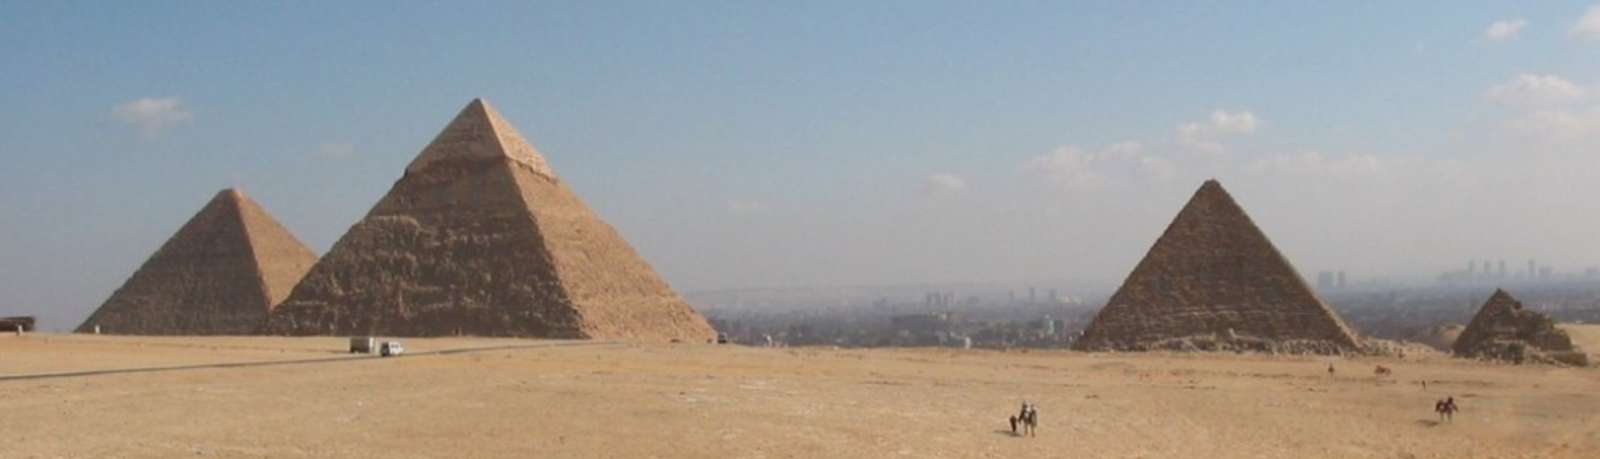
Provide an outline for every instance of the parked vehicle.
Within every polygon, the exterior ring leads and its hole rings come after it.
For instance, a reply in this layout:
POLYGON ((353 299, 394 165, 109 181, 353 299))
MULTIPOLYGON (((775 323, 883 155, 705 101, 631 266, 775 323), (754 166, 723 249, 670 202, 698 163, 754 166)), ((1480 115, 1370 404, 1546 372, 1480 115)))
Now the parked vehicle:
POLYGON ((404 353, 404 349, 400 341, 384 341, 380 347, 380 356, 385 357, 397 356, 404 353))
POLYGON ((376 350, 377 346, 376 338, 369 336, 363 337, 354 337, 350 338, 349 349, 349 353, 372 353, 376 350))

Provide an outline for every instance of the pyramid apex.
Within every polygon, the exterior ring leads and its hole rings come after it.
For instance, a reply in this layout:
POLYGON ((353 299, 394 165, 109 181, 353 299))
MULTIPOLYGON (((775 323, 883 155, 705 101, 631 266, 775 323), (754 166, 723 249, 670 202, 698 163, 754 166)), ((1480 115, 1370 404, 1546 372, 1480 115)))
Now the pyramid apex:
MULTIPOLYGON (((1213 178, 1205 180, 1202 184, 1194 193, 1185 207, 1192 206, 1222 205, 1227 206, 1238 207, 1232 196, 1221 184, 1218 180, 1213 178)), ((1237 210, 1242 213, 1243 209, 1237 210)))
POLYGON ((482 97, 472 99, 457 115, 407 167, 408 173, 420 173, 435 163, 465 161, 492 161, 509 159, 547 178, 553 179, 554 175, 542 155, 505 120, 501 114, 482 97))
POLYGON ((1485 303, 1488 304, 1503 304, 1520 303, 1513 296, 1506 291, 1498 287, 1485 303))
POLYGON ((245 202, 249 201, 249 198, 236 188, 231 187, 224 188, 215 193, 202 210, 203 211, 215 209, 214 212, 224 211, 224 209, 237 209, 243 207, 245 202))

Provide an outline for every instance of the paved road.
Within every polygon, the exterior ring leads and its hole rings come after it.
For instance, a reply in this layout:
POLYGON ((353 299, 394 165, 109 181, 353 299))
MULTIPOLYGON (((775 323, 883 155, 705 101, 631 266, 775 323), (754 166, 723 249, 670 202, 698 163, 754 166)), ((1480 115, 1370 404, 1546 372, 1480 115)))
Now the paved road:
MULTIPOLYGON (((231 368, 254 367, 342 362, 383 358, 373 354, 363 354, 301 359, 240 362, 112 369, 6 375, 0 375, 0 382, 24 380, 67 378, 106 375, 231 368)), ((478 352, 582 346, 620 346, 622 343, 599 341, 551 341, 542 342, 475 347, 468 347, 406 353, 392 358, 401 358, 434 355, 447 355, 478 352)))

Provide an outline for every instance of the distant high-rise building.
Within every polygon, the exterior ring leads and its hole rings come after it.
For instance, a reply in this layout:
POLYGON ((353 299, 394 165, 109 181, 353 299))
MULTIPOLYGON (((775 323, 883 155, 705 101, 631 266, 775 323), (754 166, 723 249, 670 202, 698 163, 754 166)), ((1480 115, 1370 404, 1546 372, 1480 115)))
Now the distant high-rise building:
POLYGON ((1529 259, 1527 263, 1527 275, 1530 280, 1537 276, 1537 272, 1536 261, 1533 259, 1529 259))
POLYGON ((1028 303, 1032 304, 1037 303, 1036 291, 1035 287, 1029 286, 1028 289, 1028 303))
POLYGON ((1346 280, 1347 280, 1345 271, 1342 270, 1337 272, 1336 284, 1336 288, 1340 289, 1344 289, 1347 285, 1346 280))
POLYGON ((1058 290, 1053 288, 1049 290, 1049 303, 1058 303, 1058 290))
POLYGON ((1473 277, 1476 272, 1477 262, 1476 260, 1469 260, 1467 271, 1468 277, 1473 277))
POLYGON ((1503 279, 1507 278, 1507 268, 1505 260, 1502 259, 1498 261, 1498 269, 1497 278, 1503 279))
POLYGON ((1331 271, 1322 271, 1318 273, 1317 287, 1321 290, 1328 290, 1334 288, 1335 277, 1335 273, 1331 271))

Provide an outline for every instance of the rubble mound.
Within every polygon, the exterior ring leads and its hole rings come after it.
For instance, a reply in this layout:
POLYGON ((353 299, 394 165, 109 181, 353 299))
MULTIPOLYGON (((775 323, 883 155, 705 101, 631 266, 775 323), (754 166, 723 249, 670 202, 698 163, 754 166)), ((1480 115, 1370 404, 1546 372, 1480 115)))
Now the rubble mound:
POLYGON ((553 172, 544 159, 493 107, 480 99, 470 102, 416 158, 388 193, 338 241, 271 316, 264 328, 268 333, 294 335, 378 334, 404 336, 474 335, 561 338, 623 338, 704 341, 716 336, 709 324, 670 288, 615 230, 600 219, 553 172))
POLYGON ((254 333, 267 316, 316 261, 316 256, 254 201, 235 189, 226 189, 218 193, 130 277, 110 298, 77 328, 77 332, 93 332, 97 326, 102 333, 150 335, 234 335, 254 333))
POLYGON ((1389 357, 1404 359, 1432 358, 1445 356, 1439 350, 1427 344, 1402 340, 1388 340, 1369 337, 1363 337, 1360 341, 1362 355, 1389 357))
POLYGON ((1566 332, 1558 328, 1549 315, 1523 308, 1522 303, 1503 290, 1497 289, 1461 334, 1453 346, 1454 354, 1460 357, 1502 361, 1516 363, 1539 363, 1580 366, 1588 366, 1588 355, 1576 346, 1566 332))
POLYGON ((1164 349, 1223 350, 1242 349, 1276 352, 1330 354, 1359 352, 1356 336, 1310 288, 1290 264, 1217 181, 1209 180, 1202 185, 1073 346, 1086 351, 1108 350, 1127 351, 1164 349))
POLYGON ((1464 325, 1452 323, 1446 323, 1433 326, 1420 330, 1410 336, 1410 340, 1419 342, 1442 352, 1449 352, 1464 329, 1464 325))

